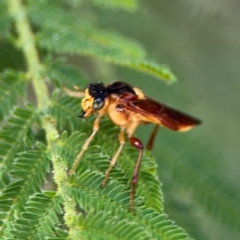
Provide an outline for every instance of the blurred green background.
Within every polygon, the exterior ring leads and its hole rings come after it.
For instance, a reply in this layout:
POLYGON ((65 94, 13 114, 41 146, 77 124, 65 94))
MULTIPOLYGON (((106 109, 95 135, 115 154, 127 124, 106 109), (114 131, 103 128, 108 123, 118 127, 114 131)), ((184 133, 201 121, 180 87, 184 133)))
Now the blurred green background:
MULTIPOLYGON (((178 82, 169 86, 154 78, 135 71, 101 63, 94 61, 94 67, 84 58, 80 59, 72 57, 72 62, 84 68, 92 81, 112 82, 118 80, 126 81, 142 89, 149 96, 199 118, 203 121, 202 125, 187 133, 177 133, 164 129, 160 129, 152 155, 157 159, 160 179, 163 184, 163 190, 165 198, 165 210, 176 223, 185 228, 191 237, 201 240, 213 240, 240 239, 240 213, 239 209, 240 199, 239 175, 240 163, 240 128, 238 124, 240 117, 240 84, 239 80, 240 70, 240 33, 239 29, 240 17, 234 7, 235 1, 223 2, 214 4, 191 1, 146 1, 140 1, 140 9, 133 13, 114 10, 112 11, 86 6, 87 11, 83 12, 90 19, 104 29, 116 31, 139 41, 148 52, 150 57, 161 63, 169 65, 178 78, 178 82)), ((138 129, 138 136, 146 143, 153 126, 143 126, 138 129)))

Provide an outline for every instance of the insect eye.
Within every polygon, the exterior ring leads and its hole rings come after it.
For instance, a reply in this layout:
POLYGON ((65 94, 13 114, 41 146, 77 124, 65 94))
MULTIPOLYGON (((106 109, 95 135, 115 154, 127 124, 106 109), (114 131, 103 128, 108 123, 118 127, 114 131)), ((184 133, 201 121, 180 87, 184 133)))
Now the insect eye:
POLYGON ((98 98, 94 100, 92 107, 94 110, 101 110, 103 108, 104 104, 104 100, 100 98, 98 98))

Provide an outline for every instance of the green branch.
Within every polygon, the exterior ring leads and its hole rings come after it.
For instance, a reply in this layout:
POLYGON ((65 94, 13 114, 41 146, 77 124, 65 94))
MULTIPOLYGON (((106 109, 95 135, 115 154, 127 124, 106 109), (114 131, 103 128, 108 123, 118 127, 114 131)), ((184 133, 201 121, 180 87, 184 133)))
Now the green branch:
POLYGON ((69 195, 69 186, 67 186, 68 181, 66 172, 67 170, 66 164, 61 160, 57 152, 57 146, 59 138, 58 132, 55 126, 55 121, 51 116, 47 115, 49 100, 48 94, 48 90, 46 85, 41 74, 42 66, 38 55, 37 48, 35 44, 34 35, 31 29, 26 10, 24 6, 22 1, 10 0, 7 2, 9 11, 11 15, 15 22, 16 29, 19 37, 18 42, 18 47, 22 49, 27 63, 28 71, 28 78, 32 81, 34 90, 37 98, 38 109, 46 115, 41 118, 42 125, 45 131, 48 145, 48 149, 51 154, 55 174, 54 179, 58 186, 58 194, 63 197, 64 202, 65 216, 66 223, 70 229, 70 233, 74 234, 74 227, 73 222, 77 223, 76 218, 77 214, 74 208, 75 205, 73 199, 69 195))
POLYGON ((31 29, 30 24, 28 20, 26 10, 22 2, 22 1, 9 0, 7 2, 10 13, 15 21, 16 29, 18 33, 19 37, 18 41, 18 45, 22 50, 24 54, 27 63, 28 71, 28 78, 32 81, 37 100, 39 110, 43 110, 47 107, 48 97, 48 92, 47 87, 42 78, 41 73, 41 68, 42 68, 37 51, 35 44, 34 35, 31 29))

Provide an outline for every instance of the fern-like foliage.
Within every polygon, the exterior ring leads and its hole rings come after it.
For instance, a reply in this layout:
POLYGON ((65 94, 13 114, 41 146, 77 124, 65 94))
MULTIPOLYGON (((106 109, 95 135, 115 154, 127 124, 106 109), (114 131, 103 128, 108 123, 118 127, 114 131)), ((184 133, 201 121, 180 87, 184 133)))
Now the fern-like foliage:
POLYGON ((9 184, 3 187, 2 192, 0 198, 1 205, 4 210, 1 216, 2 225, 1 228, 1 236, 5 232, 9 232, 9 222, 11 222, 18 216, 22 213, 30 196, 36 192, 40 192, 41 186, 46 176, 47 171, 49 168, 49 161, 46 157, 46 148, 42 147, 41 151, 31 150, 20 153, 12 165, 10 173, 9 184))
POLYGON ((175 80, 175 76, 171 72, 165 65, 160 65, 152 61, 147 61, 145 52, 139 44, 116 33, 101 30, 84 19, 82 19, 67 12, 62 8, 52 2, 44 1, 40 1, 38 2, 29 0, 29 9, 32 20, 41 30, 39 32, 37 36, 38 43, 40 47, 49 51, 64 54, 81 54, 96 57, 108 62, 128 67, 142 71, 163 79, 167 81, 171 81, 175 80), (60 17, 64 15, 64 18, 60 17))
MULTIPOLYGON (((150 173, 147 178, 149 182, 145 180, 146 176, 141 175, 141 182, 150 185, 153 183, 154 188, 146 190, 148 194, 139 189, 137 198, 135 202, 137 209, 134 214, 128 211, 129 203, 129 189, 126 185, 127 180, 125 172, 121 168, 114 171, 112 175, 113 180, 111 180, 106 188, 102 189, 100 185, 104 177, 104 172, 108 165, 108 156, 101 152, 104 147, 92 146, 89 151, 82 160, 80 165, 77 170, 77 176, 70 179, 72 186, 72 194, 75 200, 79 204, 79 208, 86 214, 79 214, 79 220, 84 229, 78 233, 79 238, 93 236, 97 239, 136 239, 140 237, 143 239, 188 239, 186 232, 171 222, 165 214, 158 214, 162 212, 161 205, 162 198, 159 191, 154 185, 155 179, 150 173), (147 202, 149 199, 149 207, 147 202), (160 199, 160 205, 158 201, 160 199), (99 231, 101 236, 99 237, 99 231)), ((80 146, 84 142, 85 136, 77 132, 68 137, 64 132, 61 138, 62 145, 63 147, 59 149, 59 153, 65 161, 74 160, 80 146)), ((146 172, 143 169, 142 173, 146 172)), ((133 150, 128 150, 132 152, 133 150)))
MULTIPOLYGON (((19 35, 19 45, 23 50, 28 66, 28 72, 6 71, 0 75, 1 96, 0 100, 2 105, 1 115, 4 120, 0 133, 1 168, 0 221, 0 235, 2 239, 66 239, 66 237, 77 239, 81 238, 102 239, 135 238, 139 236, 143 239, 170 239, 172 235, 165 234, 164 229, 158 228, 156 224, 160 222, 175 234, 180 233, 176 239, 183 239, 187 236, 184 230, 172 223, 163 213, 162 196, 159 181, 156 175, 156 162, 148 156, 144 156, 139 186, 135 203, 137 210, 134 214, 128 211, 129 203, 129 182, 132 172, 129 168, 135 166, 131 158, 137 159, 135 151, 128 146, 117 167, 112 171, 109 184, 104 190, 99 187, 108 166, 111 154, 109 147, 112 140, 108 136, 117 134, 117 129, 106 118, 102 123, 101 137, 95 138, 95 143, 89 149, 78 168, 75 176, 67 177, 67 171, 71 166, 86 137, 82 132, 91 129, 92 121, 84 124, 77 118, 80 100, 62 94, 61 88, 71 88, 75 85, 82 86, 86 85, 86 77, 76 68, 46 55, 44 63, 37 63, 39 59, 27 59, 38 55, 33 48, 29 50, 24 48, 24 41, 29 41, 29 46, 36 47, 30 31, 27 25, 30 18, 37 30, 36 39, 39 47, 50 53, 61 53, 90 55, 111 62, 144 71, 167 80, 175 78, 167 68, 146 60, 146 53, 139 44, 116 33, 104 31, 83 19, 77 19, 68 12, 64 10, 61 2, 37 1, 28 1, 25 7, 21 1, 16 3, 9 1, 6 5, 6 22, 12 15, 19 35), (32 80, 37 100, 42 103, 36 108, 28 104, 23 108, 15 107, 20 100, 18 96, 24 96, 28 79, 32 80), (43 183, 47 179, 50 166, 51 159, 54 171, 53 178, 56 184, 56 192, 43 192, 43 183), (39 92, 37 88, 45 89, 39 75, 58 88, 47 98, 47 93, 39 92), (21 13, 25 17, 20 23, 16 16, 21 13), (99 152, 99 142, 104 140, 106 142, 99 152), (24 40, 24 30, 29 37, 24 40), (52 42, 53 32, 57 34, 52 42), (42 132, 41 127, 46 131, 46 135, 42 132), (25 24, 26 28, 21 28, 25 24), (27 51, 32 51, 31 55, 27 51)), ((131 9, 136 8, 135 1, 116 2, 92 1, 97 5, 101 4, 107 7, 117 7, 131 9)), ((5 31, 9 26, 5 24, 5 31)), ((116 149, 118 144, 113 144, 116 149)))
MULTIPOLYGON (((44 193, 40 193, 30 196, 29 200, 26 205, 25 210, 20 214, 20 218, 14 221, 14 229, 11 231, 12 239, 17 239, 21 240, 28 239, 45 239, 51 237, 57 237, 54 239, 65 239, 65 237, 63 238, 58 237, 56 226, 60 221, 58 214, 62 214, 62 210, 60 205, 60 201, 54 192, 46 192, 44 193)), ((68 235, 63 232, 64 236, 68 235)))
POLYGON ((17 97, 21 97, 24 93, 26 88, 26 81, 23 75, 15 71, 9 70, 8 70, 0 74, 0 103, 1 107, 0 112, 0 119, 4 119, 4 116, 8 115, 10 110, 12 110, 13 106, 16 105, 17 99, 17 97))
MULTIPOLYGON (((99 132, 83 156, 73 175, 69 175, 68 172, 76 158, 86 139, 92 133, 93 118, 81 120, 77 117, 80 112, 80 99, 67 95, 74 85, 84 88, 89 80, 80 68, 70 64, 67 57, 73 55, 86 56, 150 74, 168 82, 176 79, 168 67, 149 60, 143 46, 135 41, 116 32, 102 29, 87 16, 91 12, 86 13, 82 9, 91 9, 92 5, 109 9, 137 11, 138 2, 134 0, 94 0, 88 1, 64 0, 52 1, 46 0, 6 1, 0 0, 0 38, 22 51, 26 64, 26 69, 9 69, 0 73, 0 115, 1 119, 0 142, 0 239, 50 239, 54 240, 73 239, 126 239, 187 240, 191 239, 183 228, 174 223, 165 212, 161 184, 158 177, 156 161, 148 152, 144 152, 138 184, 134 201, 135 212, 128 212, 131 180, 138 153, 127 142, 116 166, 112 169, 107 186, 103 188, 100 186, 111 158, 118 147, 117 137, 119 129, 105 117, 101 120, 99 132), (62 60, 63 53, 67 60, 62 60)), ((217 208, 222 209, 221 216, 229 214, 226 218, 235 230, 239 221, 238 212, 233 210, 238 207, 238 201, 230 200, 232 194, 224 188, 218 178, 202 178, 202 168, 197 171, 194 161, 186 161, 184 170, 180 166, 184 161, 184 157, 172 153, 171 140, 166 140, 163 146, 162 156, 167 168, 175 162, 177 170, 174 174, 178 182, 183 186, 192 187, 199 200, 204 193, 206 184, 211 192, 201 203, 210 211, 215 212, 217 208), (191 175, 197 172, 197 177, 191 175)), ((169 167, 168 175, 174 169, 169 167)))
POLYGON ((63 59, 59 59, 55 61, 52 61, 52 59, 47 59, 45 63, 44 73, 45 75, 48 79, 56 84, 56 86, 60 87, 64 86, 70 89, 72 89, 74 85, 84 88, 88 83, 89 82, 85 75, 78 69, 76 67, 66 64, 63 59))
POLYGON ((136 9, 137 7, 137 0, 105 0, 91 0, 91 2, 95 5, 107 8, 114 9, 112 8, 117 8, 126 10, 130 10, 131 11, 136 9))
MULTIPOLYGON (((0 141, 1 161, 1 169, 3 169, 7 172, 12 169, 13 160, 16 158, 18 153, 24 150, 33 146, 33 137, 31 128, 33 124, 38 122, 38 114, 34 108, 29 106, 28 110, 19 108, 15 109, 13 116, 7 120, 7 124, 3 126, 0 132, 0 136, 1 142, 0 141)), ((0 172, 3 174, 3 171, 0 172)))

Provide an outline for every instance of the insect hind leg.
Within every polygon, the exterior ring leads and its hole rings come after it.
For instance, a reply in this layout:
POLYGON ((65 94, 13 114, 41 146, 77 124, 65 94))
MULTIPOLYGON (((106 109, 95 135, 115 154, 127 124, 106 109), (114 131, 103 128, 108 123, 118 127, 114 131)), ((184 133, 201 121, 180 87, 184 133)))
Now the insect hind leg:
POLYGON ((132 183, 130 195, 130 205, 129 210, 132 211, 133 211, 134 207, 134 197, 136 190, 136 186, 138 182, 138 178, 141 164, 143 153, 143 146, 142 142, 138 139, 134 137, 130 137, 129 140, 132 146, 138 149, 139 153, 136 165, 135 166, 134 172, 132 178, 132 183))
POLYGON ((156 124, 151 134, 147 144, 147 150, 152 150, 154 143, 155 137, 156 139, 157 132, 159 128, 159 126, 160 125, 156 124))

